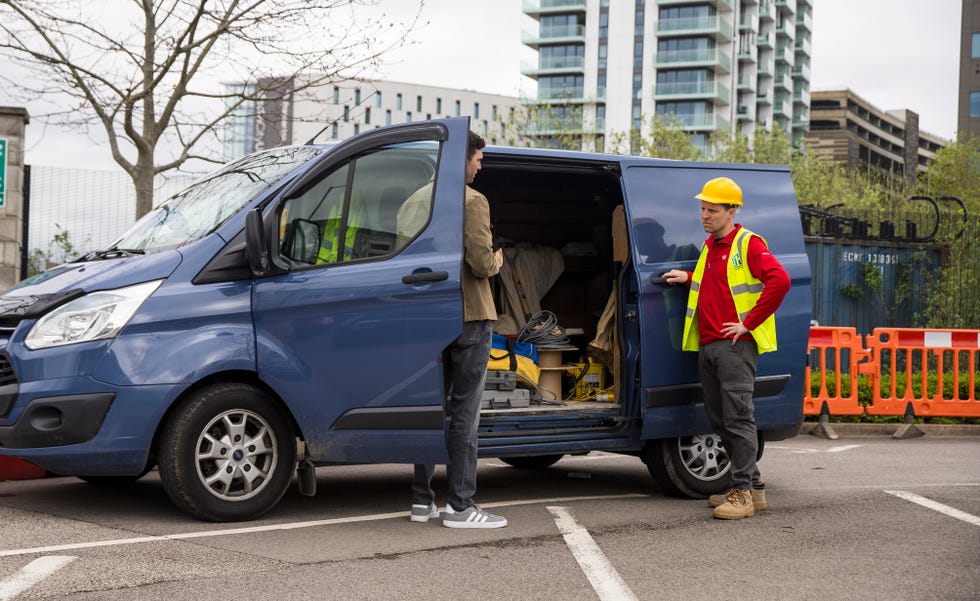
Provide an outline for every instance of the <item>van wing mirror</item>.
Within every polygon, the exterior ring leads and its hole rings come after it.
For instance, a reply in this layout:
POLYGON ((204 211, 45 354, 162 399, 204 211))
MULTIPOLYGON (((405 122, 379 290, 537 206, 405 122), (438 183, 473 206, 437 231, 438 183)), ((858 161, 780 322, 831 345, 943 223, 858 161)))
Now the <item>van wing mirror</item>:
POLYGON ((265 276, 271 272, 271 264, 269 244, 265 234, 265 229, 260 208, 255 208, 247 212, 245 225, 246 241, 246 254, 249 266, 254 276, 265 276))

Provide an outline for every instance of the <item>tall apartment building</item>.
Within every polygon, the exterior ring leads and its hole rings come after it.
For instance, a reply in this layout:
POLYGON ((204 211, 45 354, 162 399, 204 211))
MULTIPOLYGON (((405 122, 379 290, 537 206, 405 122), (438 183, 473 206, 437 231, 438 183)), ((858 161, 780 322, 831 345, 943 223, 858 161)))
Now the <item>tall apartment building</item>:
POLYGON ((802 140, 808 124, 812 10, 811 0, 524 0, 524 12, 539 22, 538 32, 523 32, 522 43, 538 51, 537 63, 525 65, 522 73, 538 81, 537 96, 529 103, 548 106, 564 120, 565 130, 581 133, 584 146, 603 150, 604 138, 633 131, 649 136, 653 115, 674 116, 696 144, 707 149, 711 135, 717 132, 752 132, 757 125, 782 128, 796 142, 802 140))
POLYGON ((816 157, 842 163, 850 167, 863 167, 876 169, 896 178, 902 177, 913 183, 918 173, 925 170, 928 162, 945 143, 941 137, 919 130, 917 113, 906 109, 886 111, 879 109, 850 90, 813 91, 812 99, 810 129, 806 136, 806 142, 816 157))
POLYGON ((963 0, 961 27, 961 43, 959 77, 958 115, 957 128, 959 133, 972 136, 980 136, 980 0, 963 0))
POLYGON ((343 140, 367 129, 390 125, 430 119, 469 115, 472 130, 481 135, 491 144, 505 143, 509 125, 515 120, 514 111, 521 106, 517 97, 383 80, 346 80, 303 90, 283 100, 251 101, 243 104, 226 120, 224 136, 224 159, 229 161, 260 149, 296 143, 303 143, 315 137, 320 142, 343 140))

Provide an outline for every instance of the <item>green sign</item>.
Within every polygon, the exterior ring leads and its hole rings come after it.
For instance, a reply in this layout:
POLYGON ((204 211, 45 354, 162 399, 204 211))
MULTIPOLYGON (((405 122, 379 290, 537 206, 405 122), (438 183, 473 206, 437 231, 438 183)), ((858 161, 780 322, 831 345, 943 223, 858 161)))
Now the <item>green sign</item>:
POLYGON ((0 137, 0 207, 5 206, 6 176, 7 158, 7 140, 0 137))

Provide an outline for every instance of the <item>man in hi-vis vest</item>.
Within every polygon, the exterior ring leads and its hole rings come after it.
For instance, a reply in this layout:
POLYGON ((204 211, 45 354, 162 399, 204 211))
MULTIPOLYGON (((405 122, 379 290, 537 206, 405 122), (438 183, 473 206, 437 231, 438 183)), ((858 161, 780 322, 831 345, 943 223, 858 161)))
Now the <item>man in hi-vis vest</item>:
POLYGON ((737 519, 753 516, 756 509, 766 509, 764 484, 756 463, 758 442, 753 403, 753 392, 758 354, 776 350, 775 312, 790 288, 790 279, 784 268, 770 252, 764 239, 733 221, 743 203, 741 188, 731 178, 721 177, 707 182, 695 197, 701 201, 701 218, 707 237, 694 271, 672 270, 662 275, 669 284, 686 283, 689 289, 687 310, 683 333, 683 351, 699 351, 699 369, 706 411, 713 428, 721 438, 731 462, 733 487, 725 494, 712 496, 709 500, 717 519, 737 519))

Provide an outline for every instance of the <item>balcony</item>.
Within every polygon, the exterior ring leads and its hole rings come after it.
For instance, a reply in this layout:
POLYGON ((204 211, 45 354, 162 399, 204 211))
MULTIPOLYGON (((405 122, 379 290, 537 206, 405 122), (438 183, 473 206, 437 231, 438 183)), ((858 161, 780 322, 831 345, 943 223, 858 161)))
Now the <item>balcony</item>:
POLYGON ((775 79, 775 87, 785 90, 791 93, 794 89, 792 77, 789 72, 784 72, 780 74, 778 71, 774 79, 775 79))
POLYGON ((586 0, 524 0, 522 9, 524 13, 536 19, 542 15, 561 14, 586 11, 586 0))
POLYGON ((784 117, 787 119, 791 119, 793 115, 792 107, 792 103, 785 99, 777 100, 773 103, 773 112, 776 117, 784 117))
POLYGON ((804 12, 798 12, 796 16, 796 25, 798 30, 802 29, 812 32, 813 26, 812 14, 809 9, 804 12))
POLYGON ((758 53, 759 51, 757 45, 749 43, 743 47, 740 45, 738 56, 738 60, 741 61, 757 62, 758 58, 758 53))
POLYGON ((761 49, 773 49, 773 35, 769 33, 765 34, 761 34, 757 36, 756 45, 761 49))
POLYGON ((759 18, 757 14, 748 15, 742 14, 740 18, 739 29, 742 31, 759 31, 759 18))
POLYGON ((605 99, 605 87, 601 87, 596 90, 594 94, 588 94, 582 89, 577 88, 573 89, 564 88, 554 89, 541 88, 539 85, 537 98, 529 101, 522 101, 523 104, 534 105, 555 105, 586 104, 598 102, 603 102, 605 99))
POLYGON ((760 3, 759 13, 760 21, 773 21, 775 18, 775 11, 773 7, 771 2, 764 1, 760 3))
POLYGON ((542 27, 539 32, 522 31, 522 43, 534 49, 538 49, 539 45, 546 44, 573 43, 585 43, 585 27, 582 25, 571 25, 569 26, 542 27))
MULTIPOLYGON (((800 89, 794 91, 793 100, 795 105, 806 106, 810 106, 811 102, 811 97, 809 89, 800 89)), ((794 109, 795 112, 799 112, 797 111, 794 109)))
POLYGON ((794 56, 792 48, 788 45, 777 47, 775 54, 776 61, 779 63, 783 63, 792 64, 794 56))
POLYGON ((796 0, 775 0, 773 4, 778 8, 785 8, 794 14, 797 10, 797 4, 796 0))
POLYGON ((744 71, 740 71, 738 75, 737 89, 740 91, 755 90, 756 86, 756 74, 744 71))
POLYGON ((521 73, 533 79, 543 75, 570 73, 584 73, 584 57, 542 57, 537 61, 522 61, 521 66, 521 73))
POLYGON ((683 130, 690 131, 722 131, 730 129, 730 122, 725 118, 713 113, 699 113, 697 114, 688 114, 676 115, 677 114, 657 115, 669 119, 676 119, 677 123, 683 130))
POLYGON ((766 88, 764 89, 758 89, 756 97, 756 102, 761 105, 771 105, 772 103, 773 92, 771 88, 766 88))
POLYGON ((722 104, 730 104, 731 96, 729 88, 718 82, 707 81, 703 82, 687 82, 659 83, 655 86, 654 97, 656 101, 687 99, 703 99, 714 100, 722 104))
POLYGON ((792 74, 795 79, 800 79, 804 80, 808 82, 811 81, 810 70, 809 65, 805 63, 800 64, 800 61, 797 61, 797 65, 793 67, 792 74))
POLYGON ((657 33, 659 37, 682 36, 703 35, 701 36, 712 35, 717 41, 732 41, 732 26, 716 15, 715 16, 663 19, 657 22, 657 33))
POLYGON ((804 38, 802 39, 797 39, 795 45, 795 49, 798 54, 802 54, 808 57, 812 56, 812 47, 811 42, 809 38, 804 38))
MULTIPOLYGON (((708 0, 703 3, 713 4, 719 12, 727 12, 733 10, 733 0, 708 0)), ((683 5, 692 3, 692 0, 658 0, 656 4, 660 6, 683 5)))
POLYGON ((741 122, 746 121, 751 121, 755 120, 755 104, 750 102, 746 104, 738 106, 736 115, 737 121, 741 122))
POLYGON ((676 50, 656 53, 654 60, 656 68, 705 67, 713 67, 717 72, 730 73, 732 64, 731 57, 716 47, 706 49, 694 49, 676 50))

